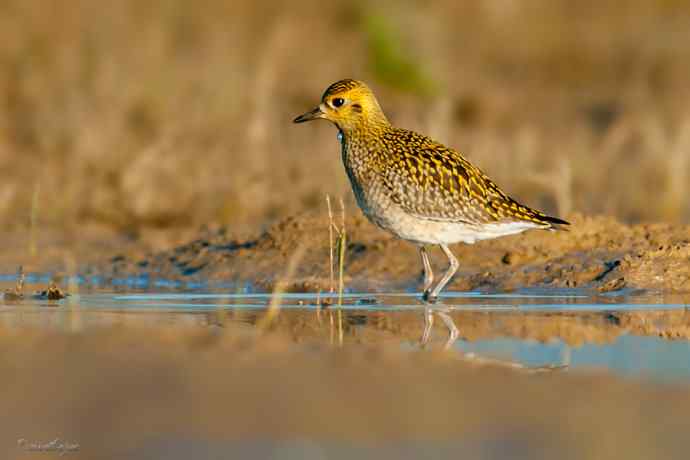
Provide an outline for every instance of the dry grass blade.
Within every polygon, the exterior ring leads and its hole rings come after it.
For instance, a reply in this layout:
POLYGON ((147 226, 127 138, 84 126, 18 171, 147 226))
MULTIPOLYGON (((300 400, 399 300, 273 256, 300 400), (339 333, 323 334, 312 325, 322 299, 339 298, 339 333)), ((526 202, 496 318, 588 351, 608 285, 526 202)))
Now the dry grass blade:
POLYGON ((345 207, 343 199, 340 197, 341 215, 341 225, 339 233, 338 254, 339 258, 338 262, 339 270, 338 295, 338 305, 342 306, 342 298, 344 287, 344 269, 345 255, 347 244, 345 221, 345 207))
POLYGON ((3 299, 7 301, 15 301, 20 300, 24 297, 23 294, 23 290, 25 278, 25 275, 23 270, 23 266, 19 266, 17 273, 17 278, 14 289, 7 289, 3 295, 3 299))
POLYGON ((30 221, 29 242, 29 253, 30 257, 34 257, 38 255, 37 244, 37 225, 39 209, 39 205, 40 183, 37 182, 34 186, 32 194, 31 207, 30 221))
POLYGON ((23 266, 19 266, 17 274, 17 278, 15 288, 15 290, 14 290, 17 295, 21 296, 23 295, 23 291, 25 280, 25 274, 23 268, 23 266))
POLYGON ((345 257, 347 245, 347 234, 345 224, 345 206, 342 197, 340 198, 341 214, 341 226, 339 230, 338 249, 338 312, 338 331, 339 345, 343 346, 343 324, 342 309, 344 285, 344 271, 345 257))
POLYGON ((329 255, 330 281, 329 288, 331 293, 335 292, 334 283, 334 244, 333 233, 334 227, 333 214, 331 204, 330 197, 327 193, 326 199, 328 211, 329 223, 329 255))
POLYGON ((344 200, 340 197, 339 201, 341 209, 341 221, 339 227, 334 221, 334 216, 331 204, 330 196, 326 194, 329 222, 329 256, 330 284, 329 288, 331 293, 335 292, 334 285, 334 249, 338 256, 338 299, 337 304, 338 310, 337 314, 338 320, 338 332, 339 344, 342 345, 343 341, 343 321, 341 308, 343 303, 344 281, 344 268, 347 245, 347 240, 345 222, 346 217, 344 200), (334 232, 336 236, 334 245, 334 232))
POLYGON ((344 266, 346 242, 346 232, 343 230, 338 240, 339 269, 338 298, 337 309, 338 307, 338 329, 339 343, 342 347, 343 339, 343 323, 342 312, 343 296, 344 284, 343 280, 344 272, 344 266))
POLYGON ((321 301, 321 293, 320 289, 317 293, 316 302, 316 315, 319 326, 322 324, 321 312, 322 308, 321 301))
POLYGON ((262 332, 268 329, 279 313, 283 295, 299 264, 302 260, 306 249, 306 244, 302 243, 296 248, 288 262, 286 270, 282 278, 276 283, 269 306, 265 315, 257 325, 257 329, 262 332))

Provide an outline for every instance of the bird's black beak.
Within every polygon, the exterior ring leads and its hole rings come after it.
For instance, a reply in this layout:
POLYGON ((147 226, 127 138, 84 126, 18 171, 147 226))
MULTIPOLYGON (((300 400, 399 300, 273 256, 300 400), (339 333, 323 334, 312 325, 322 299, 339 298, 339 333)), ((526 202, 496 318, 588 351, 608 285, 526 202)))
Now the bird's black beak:
POLYGON ((310 111, 299 116, 292 121, 295 123, 301 123, 321 118, 323 118, 324 114, 321 109, 318 105, 316 108, 310 111))

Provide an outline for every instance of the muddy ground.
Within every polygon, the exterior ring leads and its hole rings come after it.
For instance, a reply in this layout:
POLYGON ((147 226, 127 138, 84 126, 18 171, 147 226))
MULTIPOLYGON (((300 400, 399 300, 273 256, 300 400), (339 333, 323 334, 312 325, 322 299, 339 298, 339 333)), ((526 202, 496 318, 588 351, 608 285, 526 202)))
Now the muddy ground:
MULTIPOLYGON (((296 292, 328 292, 331 288, 329 264, 329 238, 327 213, 292 216, 263 231, 235 230, 223 227, 123 235, 92 227, 81 229, 79 234, 45 232, 38 243, 38 256, 26 257, 25 235, 10 235, 6 238, 15 243, 2 259, 4 273, 10 273, 21 263, 27 272, 54 270, 56 280, 71 272, 98 277, 103 283, 139 275, 151 284, 158 279, 206 282, 235 282, 235 289, 272 292, 279 281, 286 281, 285 289, 296 292), (291 260, 294 273, 287 273, 291 260)), ((610 218, 574 216, 569 231, 556 232, 536 231, 472 245, 456 245, 452 248, 461 262, 459 271, 447 289, 461 291, 475 289, 504 292, 523 287, 582 288, 592 296, 592 302, 605 303, 615 301, 602 295, 621 290, 626 293, 644 293, 659 298, 669 295, 670 303, 690 303, 690 227, 664 224, 625 225, 610 218)), ((665 312, 624 312, 606 316, 596 314, 582 315, 516 314, 451 312, 464 338, 470 340, 501 335, 545 341, 555 336, 570 344, 610 341, 625 333, 680 339, 690 339, 690 314, 684 310, 665 312)), ((344 271, 345 289, 373 294, 420 288, 422 273, 418 252, 414 245, 393 238, 368 222, 358 213, 346 220, 348 241, 344 271)), ((416 315, 399 315, 389 321, 396 333, 418 338, 420 321, 416 315)), ((433 269, 438 273, 446 268, 443 254, 437 249, 432 249, 433 269)))
MULTIPOLYGON (((686 458, 690 390, 686 383, 662 384, 613 376, 605 370, 535 372, 440 351, 446 332, 438 320, 430 348, 401 350, 401 342, 416 343, 424 326, 420 312, 372 312, 366 316, 345 312, 343 345, 339 347, 329 323, 333 308, 280 315, 268 327, 261 327, 263 312, 210 312, 191 327, 181 327, 171 318, 147 322, 142 315, 111 315, 112 321, 90 328, 89 312, 55 322, 59 327, 33 327, 28 314, 23 322, 3 320, 0 329, 0 405, 0 450, 2 458, 46 458, 46 452, 28 452, 19 439, 44 443, 57 438, 80 447, 64 454, 66 458, 285 458, 288 451, 296 458, 523 458, 527 459, 686 458)), ((108 280, 136 276, 187 281, 236 281, 238 287, 270 292, 281 279, 294 291, 326 291, 330 289, 328 219, 322 214, 303 214, 283 221, 261 232, 237 232, 224 228, 121 236, 88 227, 75 234, 42 232, 36 256, 26 255, 26 235, 7 235, 13 243, 1 260, 5 274, 21 263, 30 271, 55 270, 56 278, 74 271, 108 280)), ((482 289, 504 291, 527 286, 587 288, 595 295, 620 289, 637 290, 684 299, 690 288, 690 228, 660 224, 627 226, 610 219, 573 216, 570 232, 535 232, 453 249, 463 264, 450 290, 482 289)), ((612 342, 622 334, 652 335, 675 340, 689 340, 690 314, 686 311, 590 313, 451 312, 465 341, 502 336, 548 341, 556 337, 571 345, 612 342)), ((409 289, 420 284, 421 268, 415 246, 390 238, 357 215, 347 219, 346 288, 373 293, 409 289)), ((435 270, 446 268, 439 251, 433 252, 435 270)))
MULTIPOLYGON (((448 290, 494 289, 504 291, 528 286, 556 288, 567 287, 587 288, 601 292, 627 288, 690 292, 690 226, 659 224, 624 225, 611 218, 574 216, 569 231, 550 232, 534 231, 515 236, 469 245, 458 244, 452 248, 462 264, 448 290)), ((258 291, 271 291, 284 274, 291 258, 300 257, 290 281, 290 289, 301 291, 325 291, 330 288, 328 219, 326 215, 313 213, 290 217, 262 232, 251 235, 238 235, 228 228, 208 229, 197 234, 192 242, 154 253, 117 254, 110 263, 91 265, 89 271, 111 277, 121 277, 139 273, 169 279, 236 281, 240 283, 250 282, 258 291), (306 247, 303 255, 297 249, 301 246, 306 247)), ((368 222, 359 212, 346 221, 348 240, 345 268, 346 287, 359 290, 388 291, 408 288, 421 285, 422 270, 418 252, 414 245, 391 237, 368 222)), ((434 249, 432 255, 435 274, 445 270, 447 262, 440 250, 434 249)))

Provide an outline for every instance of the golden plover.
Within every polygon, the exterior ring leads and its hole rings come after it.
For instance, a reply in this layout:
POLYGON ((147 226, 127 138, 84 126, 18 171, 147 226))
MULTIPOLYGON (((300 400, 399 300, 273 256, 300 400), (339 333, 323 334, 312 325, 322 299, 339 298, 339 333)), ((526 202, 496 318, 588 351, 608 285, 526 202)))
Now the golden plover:
POLYGON ((456 272, 459 264, 447 245, 459 242, 470 244, 483 240, 519 233, 529 229, 556 229, 569 223, 522 205, 502 191, 493 181, 456 151, 415 132, 394 127, 389 123, 372 91, 362 81, 343 79, 327 88, 316 108, 294 119, 295 124, 317 119, 328 119, 337 127, 343 162, 358 204, 370 221, 400 238, 418 244, 424 269, 424 299, 434 301, 456 272), (449 260, 450 266, 438 283, 433 287, 433 275, 425 245, 439 245, 449 260))

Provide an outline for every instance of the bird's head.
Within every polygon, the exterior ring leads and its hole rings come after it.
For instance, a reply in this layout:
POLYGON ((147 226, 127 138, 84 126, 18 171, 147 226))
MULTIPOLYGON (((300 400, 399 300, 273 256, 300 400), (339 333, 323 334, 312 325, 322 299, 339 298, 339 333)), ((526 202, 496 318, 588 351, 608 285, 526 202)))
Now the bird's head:
POLYGON ((320 104, 312 110, 294 119, 294 123, 300 123, 317 119, 326 119, 335 124, 340 130, 345 132, 378 125, 389 125, 387 120, 373 93, 366 84, 360 81, 349 79, 344 79, 330 85, 323 94, 320 104))

